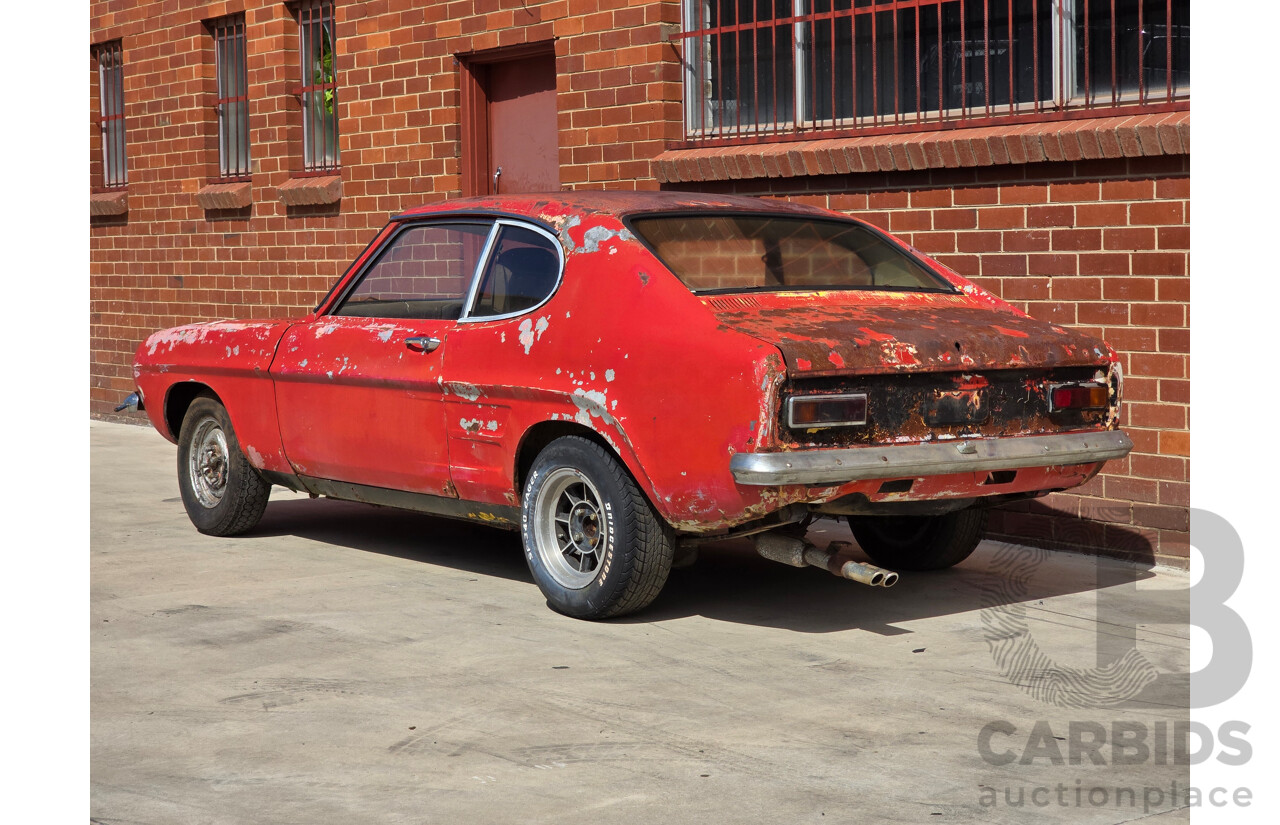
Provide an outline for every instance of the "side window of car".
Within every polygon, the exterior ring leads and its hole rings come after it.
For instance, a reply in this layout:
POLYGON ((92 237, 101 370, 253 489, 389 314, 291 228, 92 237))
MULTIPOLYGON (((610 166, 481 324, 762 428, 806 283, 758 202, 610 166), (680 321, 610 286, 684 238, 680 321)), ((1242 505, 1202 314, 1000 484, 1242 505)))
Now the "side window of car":
POLYGON ((424 224, 408 227, 397 234, 367 269, 356 286, 331 314, 340 316, 410 319, 456 319, 460 317, 478 261, 483 251, 491 226, 484 222, 470 223, 424 224))
POLYGON ((469 317, 502 316, 521 312, 542 303, 555 290, 560 274, 560 258, 558 245, 549 238, 526 227, 502 224, 478 290, 474 307, 469 317))

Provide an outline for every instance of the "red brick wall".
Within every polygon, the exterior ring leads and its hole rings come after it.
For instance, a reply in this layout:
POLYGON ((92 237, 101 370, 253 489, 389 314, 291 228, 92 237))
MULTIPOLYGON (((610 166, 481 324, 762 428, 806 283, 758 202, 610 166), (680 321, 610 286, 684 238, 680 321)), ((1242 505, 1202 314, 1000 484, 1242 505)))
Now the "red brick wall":
MULTIPOLYGON (((340 203, 286 208, 278 192, 301 168, 302 121, 299 102, 292 93, 300 83, 296 22, 285 3, 254 0, 203 4, 93 0, 90 45, 120 38, 124 48, 129 179, 127 216, 94 218, 91 223, 91 414, 112 419, 111 407, 131 390, 133 349, 151 331, 185 322, 225 317, 289 317, 308 312, 391 213, 460 194, 460 79, 455 55, 555 40, 562 185, 591 188, 658 188, 648 163, 680 129, 680 69, 666 35, 679 27, 679 3, 674 0, 464 0, 448 3, 389 0, 336 3, 336 63, 342 178, 340 203), (195 193, 218 176, 213 42, 202 21, 242 11, 246 18, 253 204, 245 209, 202 210, 195 193)), ((100 182, 96 71, 90 74, 91 180, 100 182)))
POLYGON ((1037 318, 1075 326, 1104 337, 1120 352, 1126 376, 1123 425, 1136 445, 1128 459, 1109 463, 1104 473, 1078 490, 997 510, 992 521, 994 534, 1084 552, 1101 546, 1114 554, 1186 565, 1189 494, 1189 155, 1175 155, 884 173, 714 181, 668 186, 784 198, 848 212, 890 231, 1037 318))
MULTIPOLYGON (((1137 444, 1133 455, 1077 492, 1003 510, 995 518, 996 533, 1062 547, 1093 549, 1185 563, 1188 489, 1188 145, 1173 120, 1133 129, 1129 140, 1085 140, 1093 126, 1081 121, 1063 125, 1073 137, 1035 142, 1036 154, 988 129, 980 133, 1005 149, 969 159, 987 166, 853 173, 854 156, 771 154, 731 169, 720 158, 680 164, 738 178, 678 185, 652 161, 682 135, 680 64, 667 35, 679 28, 677 0, 464 0, 442 4, 392 0, 336 3, 336 63, 342 172, 339 203, 290 207, 280 201, 281 188, 299 181, 302 141, 296 23, 286 4, 261 0, 188 4, 92 0, 90 43, 123 40, 129 178, 127 215, 91 219, 91 414, 112 419, 111 406, 132 389, 131 360, 138 342, 155 329, 216 317, 289 317, 309 311, 392 212, 462 193, 461 84, 457 55, 554 41, 561 184, 571 188, 658 188, 663 185, 788 197, 857 214, 905 238, 1038 317, 1079 325, 1100 333, 1122 352, 1127 376, 1126 426, 1137 444), (250 91, 251 206, 205 211, 195 195, 217 176, 214 56, 204 20, 245 12, 250 91), (1067 161, 1113 150, 1126 154, 1170 151, 1162 156, 1067 161)), ((918 142, 904 148, 881 136, 862 151, 859 168, 925 165, 945 143, 918 142)), ((90 77, 91 181, 101 182, 95 71, 90 77)), ((943 153, 940 164, 966 161, 943 153)))

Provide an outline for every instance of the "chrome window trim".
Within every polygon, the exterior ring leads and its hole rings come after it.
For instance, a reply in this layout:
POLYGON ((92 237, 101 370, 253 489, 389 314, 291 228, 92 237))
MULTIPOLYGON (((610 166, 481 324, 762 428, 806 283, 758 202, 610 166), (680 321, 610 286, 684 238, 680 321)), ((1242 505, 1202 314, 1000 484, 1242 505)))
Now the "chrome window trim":
POLYGON ((472 282, 468 297, 458 323, 478 323, 503 320, 519 317, 536 311, 546 304, 558 291, 562 284, 566 261, 563 248, 557 236, 540 226, 529 222, 506 218, 498 218, 494 222, 490 235, 472 278, 472 282), (478 296, 479 286, 487 269, 501 226, 508 226, 526 229, 543 236, 551 243, 556 252, 558 260, 558 268, 554 286, 540 302, 523 310, 497 315, 472 316, 478 296))
POLYGON ((462 322, 469 317, 475 300, 481 275, 485 270, 493 250, 502 220, 496 220, 492 223, 483 249, 472 272, 469 286, 458 321, 462 322))

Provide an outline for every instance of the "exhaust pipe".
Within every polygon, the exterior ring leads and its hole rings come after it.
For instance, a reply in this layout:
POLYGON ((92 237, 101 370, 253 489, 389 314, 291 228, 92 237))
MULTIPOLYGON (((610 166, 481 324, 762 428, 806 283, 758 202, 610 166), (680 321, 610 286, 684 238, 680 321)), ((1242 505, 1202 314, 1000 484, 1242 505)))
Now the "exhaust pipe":
POLYGON ((840 541, 833 541, 828 546, 830 561, 840 565, 838 571, 825 564, 833 574, 874 586, 893 587, 898 581, 900 576, 897 572, 885 569, 872 564, 846 560, 841 565, 837 557, 851 550, 853 546, 850 542, 840 541))
POLYGON ((829 550, 823 550, 798 538, 774 533, 763 533, 752 537, 757 553, 767 559, 795 567, 813 566, 823 568, 834 575, 871 586, 891 587, 897 583, 899 575, 895 572, 870 564, 840 558, 840 554, 853 546, 847 542, 832 542, 829 550))

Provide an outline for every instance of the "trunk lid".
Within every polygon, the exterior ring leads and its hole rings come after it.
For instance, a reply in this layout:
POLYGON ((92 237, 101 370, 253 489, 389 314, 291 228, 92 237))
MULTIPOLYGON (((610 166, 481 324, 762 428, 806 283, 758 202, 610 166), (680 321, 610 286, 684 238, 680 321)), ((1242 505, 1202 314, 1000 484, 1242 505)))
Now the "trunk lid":
POLYGON ((1083 366, 1109 364, 1113 353, 1098 338, 978 302, 966 296, 931 293, 820 292, 804 294, 745 294, 702 296, 703 302, 722 325, 773 344, 782 351, 790 376, 853 375, 1083 366))

